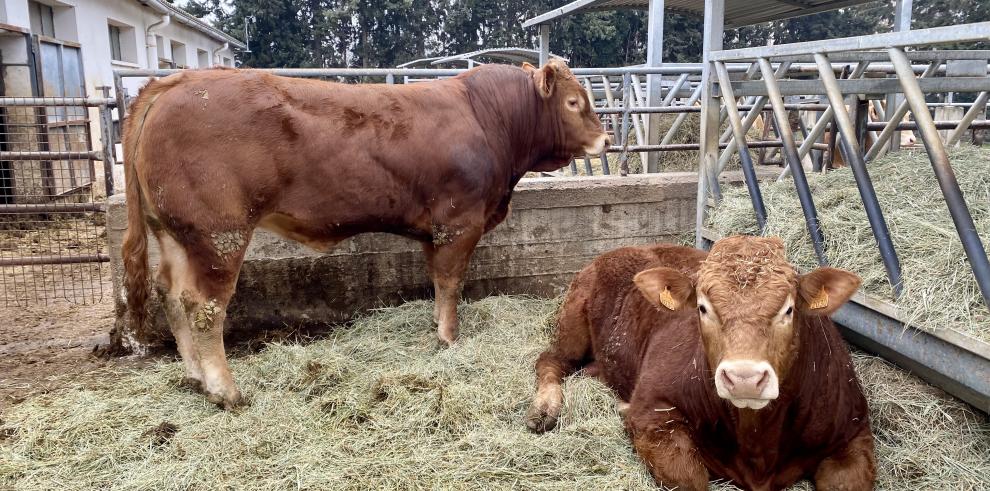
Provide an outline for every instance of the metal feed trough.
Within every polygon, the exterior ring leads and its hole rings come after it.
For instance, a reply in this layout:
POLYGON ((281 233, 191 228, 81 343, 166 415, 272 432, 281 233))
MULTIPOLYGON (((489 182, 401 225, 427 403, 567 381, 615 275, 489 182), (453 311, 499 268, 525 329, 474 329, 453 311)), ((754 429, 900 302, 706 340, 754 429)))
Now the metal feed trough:
MULTIPOLYGON (((813 42, 731 50, 706 49, 702 94, 702 152, 699 171, 696 242, 701 247, 718 238, 705 227, 709 211, 721 198, 718 179, 732 151, 739 154, 757 223, 761 231, 766 225, 766 212, 752 161, 747 151, 746 131, 761 108, 768 104, 773 110, 774 126, 783 144, 783 159, 793 180, 819 264, 828 264, 828 255, 811 190, 801 161, 829 126, 839 134, 841 149, 852 172, 889 280, 896 295, 902 284, 900 264, 865 164, 884 152, 898 130, 916 129, 920 135, 956 229, 985 302, 990 306, 990 264, 952 169, 945 146, 954 144, 969 128, 990 126, 986 113, 990 79, 986 74, 990 51, 943 50, 905 51, 906 47, 921 47, 990 39, 990 22, 813 42), (829 106, 802 139, 794 139, 784 103, 785 96, 811 96, 828 100, 829 106), (924 95, 937 93, 976 93, 975 100, 960 120, 935 124, 924 95), (865 123, 869 99, 891 96, 885 123, 865 123), (763 76, 760 81, 730 80, 728 64, 746 63, 763 76), (719 153, 718 125, 721 113, 727 113, 732 135, 729 147, 719 153), (787 77, 789 64, 812 63, 817 70, 815 79, 787 77), (847 79, 836 78, 835 62, 853 67, 847 79), (880 65, 891 74, 884 77, 865 77, 870 67, 880 65), (876 130, 873 147, 865 153, 862 146, 866 132, 876 130), (914 123, 901 123, 908 110, 913 115, 914 123), (741 108, 739 97, 756 98, 741 108), (937 130, 951 129, 943 141, 937 130)), ((886 300, 860 294, 833 317, 846 328, 846 335, 855 343, 892 360, 985 412, 990 412, 990 344, 957 333, 929 331, 906 325, 898 309, 886 300)), ((714 10, 706 14, 706 46, 718 47, 721 39, 720 0, 708 0, 714 10)))

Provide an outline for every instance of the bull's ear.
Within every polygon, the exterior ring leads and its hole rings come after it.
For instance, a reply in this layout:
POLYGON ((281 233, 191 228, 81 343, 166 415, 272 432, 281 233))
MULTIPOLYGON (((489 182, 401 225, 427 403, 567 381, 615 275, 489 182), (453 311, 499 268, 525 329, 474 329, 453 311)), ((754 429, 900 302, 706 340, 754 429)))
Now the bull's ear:
POLYGON ((523 62, 521 66, 521 67, 525 72, 530 73, 537 71, 536 67, 528 62, 523 62))
POLYGON ((547 99, 552 96, 557 80, 557 69, 554 63, 549 63, 549 62, 538 70, 535 70, 532 75, 537 91, 542 98, 547 99))
POLYGON ((847 302, 860 286, 861 280, 858 275, 841 269, 826 267, 822 267, 800 276, 798 289, 799 293, 798 305, 804 312, 821 315, 830 315, 847 302))
POLYGON ((685 306, 693 307, 696 301, 694 284, 688 276, 674 269, 665 267, 659 267, 640 272, 633 279, 634 283, 647 300, 656 305, 671 311, 675 311, 685 306))

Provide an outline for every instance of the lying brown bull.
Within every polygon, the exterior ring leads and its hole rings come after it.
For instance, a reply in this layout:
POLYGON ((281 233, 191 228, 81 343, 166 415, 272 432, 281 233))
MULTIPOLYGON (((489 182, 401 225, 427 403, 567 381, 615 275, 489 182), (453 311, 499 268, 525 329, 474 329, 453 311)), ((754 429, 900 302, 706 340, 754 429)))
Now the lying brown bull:
POLYGON ((190 71, 151 82, 132 104, 124 139, 127 173, 128 230, 123 249, 128 304, 134 324, 144 323, 147 288, 146 225, 154 233, 163 251, 156 284, 186 369, 187 383, 206 392, 208 399, 229 409, 243 400, 228 370, 222 336, 226 308, 234 290, 245 250, 255 228, 261 227, 324 252, 347 237, 366 232, 391 232, 421 241, 436 291, 435 317, 440 340, 452 344, 458 333, 456 308, 467 263, 480 237, 505 219, 514 185, 528 171, 549 171, 565 166, 575 154, 602 152, 608 140, 582 87, 563 63, 552 62, 541 68, 485 65, 451 79, 412 85, 348 85, 280 77, 258 71, 226 70, 190 71))
POLYGON ((874 478, 875 459, 866 401, 853 370, 848 349, 828 316, 852 296, 861 281, 855 274, 825 267, 800 276, 785 259, 782 242, 775 238, 733 237, 716 242, 710 254, 683 246, 663 245, 621 249, 602 255, 575 277, 559 315, 555 343, 536 363, 538 390, 527 417, 530 429, 542 432, 554 427, 563 402, 561 378, 589 365, 621 398, 626 426, 635 448, 658 483, 680 489, 705 490, 711 478, 725 478, 746 489, 782 489, 803 478, 813 478, 817 489, 871 490, 874 478))

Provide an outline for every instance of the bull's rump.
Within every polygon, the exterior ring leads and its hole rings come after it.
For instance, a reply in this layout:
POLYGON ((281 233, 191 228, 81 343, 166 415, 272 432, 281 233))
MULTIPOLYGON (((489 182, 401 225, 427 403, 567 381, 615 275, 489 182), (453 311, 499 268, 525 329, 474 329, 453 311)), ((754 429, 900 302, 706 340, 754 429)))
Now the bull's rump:
POLYGON ((153 212, 182 220, 196 215, 214 221, 250 224, 272 214, 290 220, 297 231, 313 238, 333 240, 360 232, 377 230, 416 234, 409 228, 429 230, 426 205, 457 182, 464 171, 454 153, 477 147, 479 130, 457 81, 444 81, 418 86, 350 85, 274 76, 263 72, 228 70, 188 71, 154 83, 169 86, 152 103, 139 138, 136 162, 139 178, 153 212))

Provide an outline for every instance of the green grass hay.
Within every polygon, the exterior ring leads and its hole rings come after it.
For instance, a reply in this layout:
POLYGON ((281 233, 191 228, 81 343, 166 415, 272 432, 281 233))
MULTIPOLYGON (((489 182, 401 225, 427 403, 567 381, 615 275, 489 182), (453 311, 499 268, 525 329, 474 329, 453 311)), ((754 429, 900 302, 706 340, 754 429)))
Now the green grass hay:
MULTIPOLYGON (((32 398, 11 408, 0 423, 0 489, 112 489, 116 490, 227 489, 252 490, 287 489, 652 489, 652 482, 630 448, 610 392, 597 381, 577 376, 566 383, 566 404, 557 430, 542 436, 527 432, 522 420, 534 387, 533 362, 548 343, 551 323, 559 301, 516 297, 492 297, 460 306, 463 339, 452 349, 437 349, 431 317, 432 303, 420 301, 377 311, 324 339, 304 345, 272 344, 259 353, 232 359, 232 370, 253 404, 238 413, 221 412, 198 395, 177 387, 183 370, 178 362, 164 362, 140 371, 109 369, 95 373, 88 382, 32 398)), ((880 489, 976 489, 990 481, 990 427, 982 416, 878 359, 857 354, 855 362, 871 403, 878 448, 880 489)))
MULTIPOLYGON (((868 165, 868 169, 902 266, 904 292, 895 302, 909 323, 929 331, 951 330, 990 344, 990 312, 984 303, 924 149, 892 153, 868 165)), ((851 171, 845 168, 824 174, 808 175, 824 235, 830 265, 856 272, 863 278, 865 291, 893 302, 891 289, 851 171)), ((760 185, 768 213, 766 234, 781 236, 787 245, 790 259, 805 269, 817 265, 793 181, 787 180, 760 185)), ((952 151, 950 159, 984 246, 990 245, 990 149, 966 145, 952 151)), ((725 188, 724 199, 711 216, 711 228, 723 235, 738 233, 756 234, 757 230, 751 202, 745 187, 725 188)))

